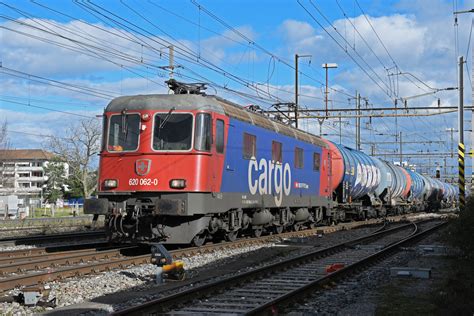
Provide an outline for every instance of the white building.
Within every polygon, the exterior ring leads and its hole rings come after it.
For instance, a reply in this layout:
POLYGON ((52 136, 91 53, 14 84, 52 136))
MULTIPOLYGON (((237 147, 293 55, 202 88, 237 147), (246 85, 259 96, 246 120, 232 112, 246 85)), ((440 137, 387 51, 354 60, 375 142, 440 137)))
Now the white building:
MULTIPOLYGON (((18 149, 16 150, 0 150, 0 196, 15 195, 22 200, 24 205, 39 205, 42 194, 43 187, 48 179, 44 171, 44 167, 55 157, 52 153, 39 149, 18 149)), ((68 167, 65 163, 65 176, 68 176, 68 167)))

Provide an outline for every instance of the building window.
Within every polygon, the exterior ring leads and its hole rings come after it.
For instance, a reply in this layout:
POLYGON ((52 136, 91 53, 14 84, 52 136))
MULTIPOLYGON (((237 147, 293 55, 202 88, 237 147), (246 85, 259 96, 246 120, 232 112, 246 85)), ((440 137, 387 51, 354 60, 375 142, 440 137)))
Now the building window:
POLYGON ((314 153, 313 158, 313 170, 315 171, 319 171, 320 169, 320 154, 318 153, 314 153))
POLYGON ((282 145, 281 143, 276 141, 272 141, 272 160, 275 162, 282 162, 282 145))
POLYGON ((256 158, 256 137, 257 136, 245 133, 243 135, 243 157, 246 159, 256 158))
POLYGON ((217 153, 223 153, 224 151, 224 135, 225 131, 224 126, 224 121, 220 120, 217 120, 216 123, 216 149, 217 153))
POLYGON ((34 171, 33 173, 32 171, 32 177, 41 177, 43 176, 42 172, 38 171, 34 171))
POLYGON ((302 148, 295 147, 294 165, 295 168, 302 169, 304 166, 304 152, 302 148))
POLYGON ((30 183, 20 183, 19 186, 20 184, 20 188, 30 188, 30 183))

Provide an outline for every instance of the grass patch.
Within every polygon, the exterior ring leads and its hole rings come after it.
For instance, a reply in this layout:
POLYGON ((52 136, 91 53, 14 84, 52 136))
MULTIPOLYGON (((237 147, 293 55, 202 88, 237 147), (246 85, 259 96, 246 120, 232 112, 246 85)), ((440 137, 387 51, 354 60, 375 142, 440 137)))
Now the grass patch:
POLYGON ((381 289, 381 299, 376 310, 376 315, 474 315, 474 198, 470 198, 467 202, 466 208, 459 213, 459 217, 452 220, 444 236, 445 240, 453 247, 461 250, 461 254, 457 257, 438 258, 446 271, 446 277, 432 284, 431 288, 421 287, 417 289, 417 282, 424 282, 417 280, 395 280, 381 289))
POLYGON ((466 204, 466 208, 459 213, 459 217, 453 220, 451 224, 448 232, 448 236, 447 240, 452 246, 460 249, 463 253, 464 258, 474 259, 474 198, 470 197, 466 204))
POLYGON ((432 294, 432 300, 437 306, 437 314, 442 315, 474 315, 474 265, 472 259, 462 258, 463 259, 456 258, 451 260, 449 278, 442 283, 432 294))
MULTIPOLYGON (((73 214, 73 209, 71 208, 57 208, 54 213, 54 217, 51 210, 52 209, 40 208, 36 208, 33 215, 33 211, 30 211, 30 215, 29 218, 36 217, 34 218, 49 217, 49 218, 53 217, 55 218, 60 217, 72 216, 73 214)), ((82 209, 78 209, 80 210, 76 213, 76 216, 83 215, 83 213, 82 209)))
POLYGON ((409 291, 401 290, 401 288, 409 288, 411 283, 415 283, 410 280, 404 280, 403 284, 398 283, 384 287, 381 291, 382 299, 377 306, 375 314, 378 315, 431 315, 436 314, 437 308, 436 304, 434 304, 429 294, 430 293, 418 293, 415 295, 409 291))

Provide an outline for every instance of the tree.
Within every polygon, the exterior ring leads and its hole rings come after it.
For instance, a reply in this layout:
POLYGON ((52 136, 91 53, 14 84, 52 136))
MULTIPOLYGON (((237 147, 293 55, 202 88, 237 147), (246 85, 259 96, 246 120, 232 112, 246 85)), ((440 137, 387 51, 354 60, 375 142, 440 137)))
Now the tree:
POLYGON ((44 169, 45 174, 48 178, 46 183, 46 187, 44 193, 44 197, 51 203, 56 203, 57 200, 63 197, 66 183, 67 180, 66 173, 65 163, 56 157, 52 160, 48 162, 44 169))
POLYGON ((71 183, 78 183, 82 191, 84 198, 90 197, 97 187, 96 171, 97 163, 97 156, 100 151, 101 128, 99 120, 95 119, 83 120, 72 126, 65 136, 61 137, 52 137, 49 143, 49 147, 52 152, 69 165, 69 175, 71 183))
POLYGON ((9 147, 8 132, 8 122, 5 120, 4 120, 0 127, 0 149, 6 149, 9 147))
MULTIPOLYGON (((1 122, 0 129, 0 150, 6 150, 9 148, 8 129, 8 123, 5 119, 2 124, 1 122)), ((0 187, 5 187, 10 184, 8 184, 8 178, 4 176, 4 169, 2 160, 5 158, 0 152, 0 167, 3 167, 0 171, 0 187)))

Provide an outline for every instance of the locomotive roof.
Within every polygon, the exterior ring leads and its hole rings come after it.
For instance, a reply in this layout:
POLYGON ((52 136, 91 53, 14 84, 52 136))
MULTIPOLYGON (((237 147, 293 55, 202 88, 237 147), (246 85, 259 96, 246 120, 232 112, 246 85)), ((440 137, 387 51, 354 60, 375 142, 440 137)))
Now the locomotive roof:
POLYGON ((120 112, 124 110, 132 111, 135 110, 146 110, 169 109, 174 106, 177 110, 199 110, 210 111, 226 115, 251 124, 269 129, 284 135, 290 136, 306 142, 327 148, 329 146, 319 137, 311 134, 288 126, 280 122, 273 120, 266 116, 255 112, 247 111, 241 106, 224 99, 214 96, 207 96, 191 94, 154 94, 152 95, 145 95, 123 96, 112 100, 105 109, 106 112, 120 112))
POLYGON ((199 95, 187 94, 153 94, 151 95, 144 95, 124 96, 113 99, 106 108, 106 112, 120 112, 124 110, 150 110, 165 109, 167 110, 174 106, 178 110, 201 110, 217 112, 217 113, 224 114, 222 107, 213 99, 199 95))

